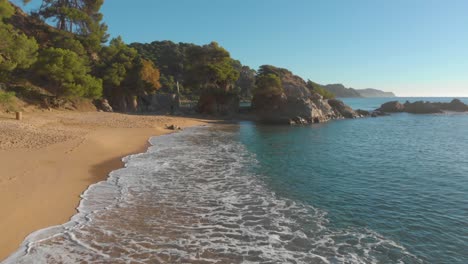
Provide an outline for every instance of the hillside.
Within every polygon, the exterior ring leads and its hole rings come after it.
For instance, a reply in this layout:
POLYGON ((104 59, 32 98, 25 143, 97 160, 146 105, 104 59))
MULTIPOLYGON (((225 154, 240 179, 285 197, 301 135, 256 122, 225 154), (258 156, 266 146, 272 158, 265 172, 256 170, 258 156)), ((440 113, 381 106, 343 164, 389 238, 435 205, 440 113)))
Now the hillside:
POLYGON ((341 98, 347 98, 352 97, 350 98, 357 97, 363 97, 355 89, 351 88, 346 88, 344 85, 340 84, 329 84, 322 87, 326 89, 326 90, 334 94, 336 97, 341 98))
POLYGON ((396 97, 396 95, 392 92, 386 92, 376 89, 370 88, 366 88, 368 89, 357 89, 356 91, 363 97, 396 97))
POLYGON ((344 85, 340 84, 328 84, 330 85, 326 85, 322 86, 323 88, 332 93, 337 97, 340 98, 348 98, 371 97, 396 97, 394 93, 390 92, 386 92, 376 89, 371 88, 363 89, 346 88, 344 85))

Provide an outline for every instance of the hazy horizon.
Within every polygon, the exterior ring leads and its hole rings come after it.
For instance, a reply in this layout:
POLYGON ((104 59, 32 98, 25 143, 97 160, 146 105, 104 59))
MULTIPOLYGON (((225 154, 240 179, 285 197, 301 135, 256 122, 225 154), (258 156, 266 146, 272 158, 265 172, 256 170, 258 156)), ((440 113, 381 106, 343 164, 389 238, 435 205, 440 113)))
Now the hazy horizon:
MULTIPOLYGON (((322 84, 341 83, 345 86, 357 89, 373 88, 394 93, 398 96, 433 97, 468 97, 468 37, 466 33, 468 1, 456 0, 448 2, 419 0, 411 1, 402 0, 382 2, 359 0, 350 2, 338 1, 316 1, 300 0, 288 1, 287 5, 282 1, 276 0, 204 1, 175 0, 169 1, 140 0, 137 4, 128 5, 125 1, 105 1, 102 9, 111 37, 122 36, 127 43, 167 40, 203 44, 216 41, 230 52, 232 57, 255 69, 264 64, 269 64, 288 69, 305 79, 309 79, 322 84)), ((33 0, 27 9, 33 8, 38 0, 33 0)))

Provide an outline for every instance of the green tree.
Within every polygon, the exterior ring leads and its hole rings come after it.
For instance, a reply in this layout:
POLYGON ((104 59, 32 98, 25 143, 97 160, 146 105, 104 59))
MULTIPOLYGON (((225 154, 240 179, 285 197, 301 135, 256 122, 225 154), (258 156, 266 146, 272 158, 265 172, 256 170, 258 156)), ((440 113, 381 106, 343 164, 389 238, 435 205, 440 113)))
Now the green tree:
POLYGON ((89 74, 90 70, 89 66, 86 64, 86 60, 72 51, 58 48, 48 48, 40 52, 38 60, 35 65, 35 72, 40 79, 47 83, 47 86, 51 87, 53 93, 57 96, 76 97, 99 98, 102 94, 102 80, 94 77, 89 74))
POLYGON ((247 66, 241 66, 240 71, 240 75, 238 81, 236 82, 236 86, 239 87, 241 97, 244 99, 251 99, 253 95, 254 91, 256 87, 255 82, 256 84, 256 71, 247 66))
POLYGON ((278 95, 282 94, 284 90, 283 89, 282 83, 280 77, 272 73, 263 73, 265 74, 258 75, 256 81, 255 97, 256 96, 263 96, 278 95))
POLYGON ((162 86, 159 81, 160 76, 159 69, 155 68, 152 62, 142 59, 136 50, 125 44, 120 36, 112 40, 109 46, 102 49, 101 56, 101 62, 98 68, 98 74, 104 81, 104 94, 111 102, 115 108, 126 111, 130 101, 139 96, 153 93, 162 86))
POLYGON ((190 64, 186 65, 186 77, 185 82, 186 86, 190 86, 206 90, 211 89, 227 92, 231 89, 239 77, 239 71, 235 69, 233 61, 228 51, 221 47, 215 42, 213 42, 208 45, 200 46, 194 46, 187 49, 187 59, 190 64))
POLYGON ((4 20, 12 16, 14 12, 14 10, 10 3, 6 0, 0 0, 0 78, 4 78, 12 71, 16 69, 27 69, 36 61, 38 46, 34 38, 30 38, 14 29, 11 25, 5 24, 4 20))
MULTIPOLYGON (((99 11, 105 0, 43 0, 41 5, 35 14, 39 15, 44 21, 55 21, 57 29, 64 31, 75 33, 88 52, 93 53, 98 52, 101 48, 101 44, 107 42, 108 37, 106 24, 102 22, 103 16, 99 11)), ((22 1, 26 3, 31 2, 28 0, 22 1)))
POLYGON ((308 80, 307 83, 307 87, 311 92, 315 92, 321 95, 325 99, 334 99, 335 97, 335 95, 331 92, 322 87, 321 85, 311 81, 312 80, 308 80))

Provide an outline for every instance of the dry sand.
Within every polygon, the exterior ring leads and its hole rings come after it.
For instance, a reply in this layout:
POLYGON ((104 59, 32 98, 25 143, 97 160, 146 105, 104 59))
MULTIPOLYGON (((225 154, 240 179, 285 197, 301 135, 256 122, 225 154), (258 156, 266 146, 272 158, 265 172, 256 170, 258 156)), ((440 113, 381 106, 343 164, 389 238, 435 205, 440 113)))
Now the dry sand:
POLYGON ((183 127, 205 124, 206 120, 179 117, 157 116, 142 116, 108 113, 91 112, 87 113, 67 112, 26 113, 23 121, 15 121, 13 115, 0 114, 0 261, 17 249, 26 236, 36 230, 67 222, 76 211, 80 196, 90 184, 106 179, 109 172, 122 166, 121 158, 133 153, 145 152, 150 137, 172 132, 164 128, 166 124, 174 124, 183 127))

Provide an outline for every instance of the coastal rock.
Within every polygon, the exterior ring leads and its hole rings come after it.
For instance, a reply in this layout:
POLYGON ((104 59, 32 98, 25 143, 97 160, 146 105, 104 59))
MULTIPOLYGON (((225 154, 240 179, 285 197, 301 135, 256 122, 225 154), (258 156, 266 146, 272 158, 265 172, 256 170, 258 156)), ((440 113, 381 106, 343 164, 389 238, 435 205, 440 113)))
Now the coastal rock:
POLYGON ((138 97, 138 112, 156 112, 169 113, 173 114, 179 111, 180 106, 179 102, 179 98, 176 94, 173 93, 169 94, 156 94, 141 96, 138 97))
POLYGON ((371 115, 373 115, 381 112, 385 113, 404 112, 416 114, 427 114, 442 113, 445 111, 464 112, 468 112, 468 105, 464 104, 461 100, 457 99, 453 99, 450 103, 430 102, 419 101, 413 102, 406 101, 404 105, 396 101, 389 102, 384 104, 371 115))
POLYGON ((284 89, 284 93, 273 95, 255 95, 252 101, 252 107, 259 120, 264 122, 282 124, 308 124, 325 122, 332 119, 347 118, 354 118, 360 116, 341 101, 337 100, 326 100, 319 94, 308 89, 305 81, 299 77, 292 74, 290 71, 269 66, 271 71, 276 73, 280 77, 284 89))
POLYGON ((198 102, 197 108, 199 113, 206 114, 231 115, 237 114, 239 111, 239 106, 240 100, 237 95, 228 93, 218 94, 204 93, 206 94, 201 95, 198 102))
POLYGON ((459 112, 464 112, 468 111, 468 105, 464 104, 461 100, 457 99, 453 99, 450 103, 434 103, 434 105, 435 105, 441 109, 441 110, 459 112))
POLYGON ((176 125, 172 124, 173 125, 165 125, 166 129, 173 130, 182 130, 182 128, 176 125))
POLYGON ((419 114, 426 114, 441 113, 443 112, 438 106, 434 104, 429 102, 418 101, 413 103, 407 102, 404 104, 404 108, 403 111, 408 113, 419 114))
POLYGON ((113 112, 113 109, 109 103, 107 99, 98 99, 100 100, 96 100, 93 102, 97 109, 104 112, 113 112))
POLYGON ((344 102, 336 99, 330 99, 329 101, 328 99, 328 104, 337 112, 338 116, 340 115, 344 117, 345 118, 355 118, 359 117, 357 113, 350 107, 344 104, 344 102))
POLYGON ((381 107, 376 111, 390 113, 400 112, 404 111, 405 107, 404 105, 397 101, 393 101, 382 104, 381 107))
POLYGON ((361 117, 366 117, 371 115, 372 114, 368 111, 360 109, 358 109, 354 112, 357 112, 355 113, 361 117))

